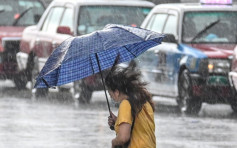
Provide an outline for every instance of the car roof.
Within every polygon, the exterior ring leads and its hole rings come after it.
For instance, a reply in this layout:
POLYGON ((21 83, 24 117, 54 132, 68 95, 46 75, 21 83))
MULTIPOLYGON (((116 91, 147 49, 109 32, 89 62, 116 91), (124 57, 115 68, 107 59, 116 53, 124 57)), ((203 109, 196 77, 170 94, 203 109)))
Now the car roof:
POLYGON ((179 11, 218 11, 216 10, 221 11, 237 11, 237 6, 236 4, 230 5, 211 5, 196 3, 171 3, 167 4, 162 4, 155 6, 154 11, 157 11, 161 9, 162 8, 171 9, 179 11))
POLYGON ((111 5, 128 6, 140 6, 149 7, 153 7, 156 5, 153 3, 148 1, 140 0, 55 0, 51 3, 73 3, 79 5, 111 5))

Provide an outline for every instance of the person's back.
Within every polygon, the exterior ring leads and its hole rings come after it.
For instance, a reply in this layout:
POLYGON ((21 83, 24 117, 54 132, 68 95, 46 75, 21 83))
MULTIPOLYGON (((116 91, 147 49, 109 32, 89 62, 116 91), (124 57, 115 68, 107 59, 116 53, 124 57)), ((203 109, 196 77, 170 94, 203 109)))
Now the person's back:
MULTIPOLYGON (((152 108, 149 102, 146 102, 143 106, 141 111, 138 114, 135 119, 134 127, 133 127, 130 141, 129 148, 141 148, 145 147, 154 148, 156 147, 155 126, 154 121, 154 113, 152 108)), ((118 133, 118 129, 120 124, 123 123, 128 123, 131 125, 132 125, 133 119, 131 112, 131 106, 128 100, 123 100, 120 105, 119 109, 118 116, 117 120, 115 124, 115 129, 116 133, 118 133)))

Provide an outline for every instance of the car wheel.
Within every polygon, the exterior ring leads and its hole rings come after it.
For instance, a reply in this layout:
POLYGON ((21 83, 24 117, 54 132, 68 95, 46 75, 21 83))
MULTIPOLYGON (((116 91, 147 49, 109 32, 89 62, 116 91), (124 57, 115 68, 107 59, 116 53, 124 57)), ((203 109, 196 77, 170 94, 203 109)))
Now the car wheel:
POLYGON ((25 89, 26 87, 27 82, 28 82, 27 78, 24 72, 20 72, 20 73, 16 75, 13 79, 14 82, 16 87, 18 90, 25 89))
POLYGON ((184 70, 183 70, 179 78, 178 88, 179 92, 179 96, 177 100, 178 105, 181 112, 183 112, 187 114, 198 114, 199 110, 200 111, 202 103, 200 98, 194 97, 192 93, 192 85, 190 75, 188 70, 186 69, 184 70))
POLYGON ((46 98, 48 95, 48 88, 34 88, 34 86, 36 82, 35 78, 38 76, 39 72, 38 61, 38 57, 35 56, 34 58, 32 71, 31 72, 31 84, 32 84, 31 86, 32 100, 35 100, 39 98, 46 98))
POLYGON ((73 84, 73 98, 76 103, 83 104, 89 104, 91 99, 92 95, 93 92, 87 87, 85 85, 83 82, 83 80, 78 80, 80 81, 75 81, 73 84))

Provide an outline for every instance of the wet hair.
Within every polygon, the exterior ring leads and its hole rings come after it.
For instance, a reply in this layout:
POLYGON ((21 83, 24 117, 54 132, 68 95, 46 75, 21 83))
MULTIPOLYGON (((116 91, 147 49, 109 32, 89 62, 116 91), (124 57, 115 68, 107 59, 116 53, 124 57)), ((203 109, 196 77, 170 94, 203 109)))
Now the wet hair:
POLYGON ((152 96, 147 90, 145 87, 148 84, 140 80, 141 74, 141 72, 134 68, 137 66, 134 63, 129 65, 127 68, 122 68, 114 65, 111 70, 108 74, 105 79, 105 83, 108 89, 114 92, 116 90, 117 90, 128 96, 128 99, 131 105, 132 111, 132 116, 134 117, 141 111, 144 104, 148 101, 152 107, 152 108, 154 112, 154 104, 152 101, 152 96))

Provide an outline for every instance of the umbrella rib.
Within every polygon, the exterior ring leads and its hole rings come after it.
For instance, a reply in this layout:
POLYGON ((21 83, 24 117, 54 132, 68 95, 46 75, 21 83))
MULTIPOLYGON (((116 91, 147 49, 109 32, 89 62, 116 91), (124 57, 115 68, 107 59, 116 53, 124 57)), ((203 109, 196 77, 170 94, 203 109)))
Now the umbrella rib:
POLYGON ((90 63, 92 68, 93 74, 95 74, 92 62, 91 56, 89 56, 90 60, 90 63))
MULTIPOLYGON (((57 78, 59 78, 60 74, 60 71, 58 71, 57 76, 57 78)), ((61 63, 60 65, 60 69, 62 67, 61 63)), ((57 83, 55 84, 58 84, 58 81, 59 79, 57 79, 57 83)), ((59 68, 59 67, 58 66, 58 68, 59 68)))
POLYGON ((135 55, 131 52, 131 50, 130 52, 126 46, 124 46, 126 50, 130 53, 135 57, 137 56, 135 55))
POLYGON ((50 88, 49 84, 47 82, 43 77, 42 79, 43 81, 48 88, 50 88))

